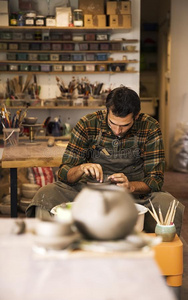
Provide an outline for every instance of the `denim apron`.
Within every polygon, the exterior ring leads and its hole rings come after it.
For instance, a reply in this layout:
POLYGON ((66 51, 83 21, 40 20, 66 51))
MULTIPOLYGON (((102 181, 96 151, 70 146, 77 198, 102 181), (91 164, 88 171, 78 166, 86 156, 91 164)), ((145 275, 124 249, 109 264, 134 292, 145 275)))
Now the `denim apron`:
POLYGON ((133 146, 128 148, 123 149, 119 149, 119 145, 120 141, 118 138, 113 140, 111 149, 105 148, 103 147, 101 142, 102 134, 102 129, 97 138, 96 142, 89 151, 89 162, 94 163, 100 164, 102 167, 104 175, 111 175, 115 173, 123 173, 127 177, 129 181, 142 181, 144 177, 143 159, 141 157, 141 152, 138 146, 137 140, 137 136, 130 137, 130 139, 133 139, 133 146))

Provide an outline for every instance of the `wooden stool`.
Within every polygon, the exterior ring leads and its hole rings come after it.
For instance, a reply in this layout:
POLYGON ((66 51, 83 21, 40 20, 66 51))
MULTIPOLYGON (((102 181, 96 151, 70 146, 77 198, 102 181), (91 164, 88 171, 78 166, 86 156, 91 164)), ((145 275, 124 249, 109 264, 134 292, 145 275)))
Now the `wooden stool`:
MULTIPOLYGON (((168 285, 174 287, 178 287, 182 285, 183 265, 183 244, 178 236, 176 235, 174 240, 171 242, 163 242, 158 245, 154 247, 155 257, 155 259, 161 270, 163 275, 166 276, 166 280, 168 285)), ((154 236, 156 235, 154 234, 150 234, 154 236)))

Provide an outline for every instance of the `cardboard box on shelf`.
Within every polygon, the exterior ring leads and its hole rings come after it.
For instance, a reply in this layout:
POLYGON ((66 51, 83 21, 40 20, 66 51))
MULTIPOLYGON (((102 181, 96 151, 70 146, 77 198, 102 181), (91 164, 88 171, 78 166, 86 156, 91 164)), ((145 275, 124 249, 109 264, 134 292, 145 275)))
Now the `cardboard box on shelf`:
POLYGON ((2 0, 4 1, 0 1, 0 13, 5 13, 6 14, 7 13, 8 15, 8 1, 2 0))
POLYGON ((59 27, 67 27, 69 26, 71 10, 71 7, 57 7, 55 8, 56 12, 56 26, 59 27))
POLYGON ((84 17, 84 27, 106 27, 106 15, 97 15, 85 14, 84 17))
POLYGON ((116 27, 114 28, 121 27, 122 27, 126 29, 130 29, 132 26, 132 20, 131 15, 120 15, 112 14, 114 15, 109 15, 109 26, 112 27, 116 27))
POLYGON ((0 14, 0 26, 9 26, 9 15, 7 14, 0 14))
POLYGON ((104 0, 89 0, 91 1, 85 0, 79 0, 79 9, 81 9, 83 10, 83 14, 99 15, 103 15, 104 13, 104 0))
POLYGON ((108 1, 106 4, 106 13, 107 15, 120 14, 131 14, 131 2, 129 1, 108 1))

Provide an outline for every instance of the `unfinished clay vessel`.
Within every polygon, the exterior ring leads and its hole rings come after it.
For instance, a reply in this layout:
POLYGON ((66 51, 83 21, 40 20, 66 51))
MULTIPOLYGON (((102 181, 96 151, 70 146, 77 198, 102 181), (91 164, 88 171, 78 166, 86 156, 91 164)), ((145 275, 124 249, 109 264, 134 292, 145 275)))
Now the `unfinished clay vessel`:
POLYGON ((85 187, 77 196, 73 205, 72 210, 73 219, 75 224, 81 233, 85 235, 88 238, 100 240, 108 240, 121 239, 128 235, 133 229, 136 223, 138 217, 138 213, 132 196, 123 188, 118 187, 115 185, 102 185, 100 186, 93 186, 85 187))

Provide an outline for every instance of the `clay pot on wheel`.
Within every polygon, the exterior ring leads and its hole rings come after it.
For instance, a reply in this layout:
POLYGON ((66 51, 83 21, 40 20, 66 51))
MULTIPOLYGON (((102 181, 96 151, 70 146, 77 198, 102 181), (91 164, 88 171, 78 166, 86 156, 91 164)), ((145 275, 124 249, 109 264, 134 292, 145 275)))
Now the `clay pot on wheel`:
POLYGON ((138 213, 132 196, 123 188, 118 187, 115 185, 103 185, 99 186, 94 186, 86 187, 79 193, 75 199, 74 204, 72 210, 73 219, 76 225, 80 232, 88 238, 92 239, 103 240, 108 240, 121 239, 126 237, 133 229, 136 223, 138 217, 138 213))

